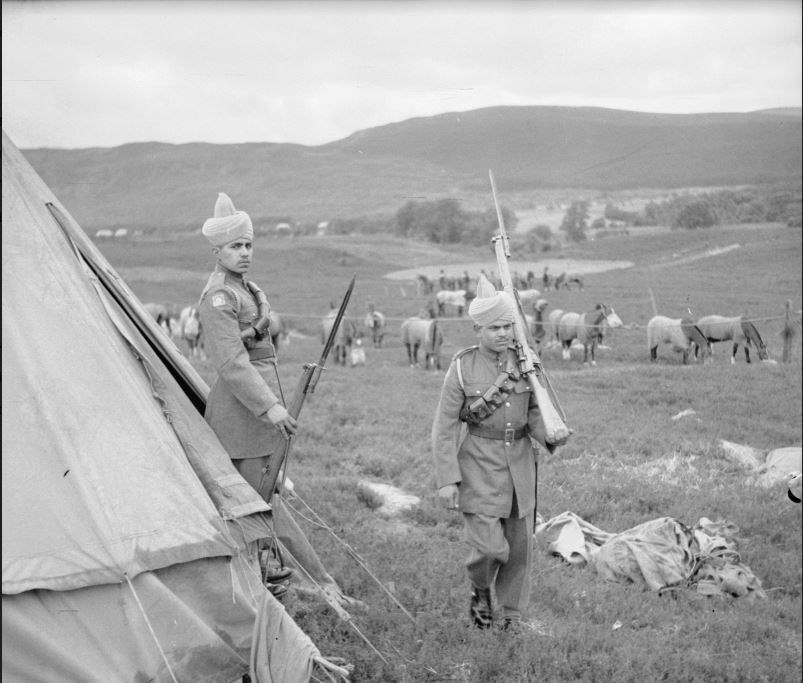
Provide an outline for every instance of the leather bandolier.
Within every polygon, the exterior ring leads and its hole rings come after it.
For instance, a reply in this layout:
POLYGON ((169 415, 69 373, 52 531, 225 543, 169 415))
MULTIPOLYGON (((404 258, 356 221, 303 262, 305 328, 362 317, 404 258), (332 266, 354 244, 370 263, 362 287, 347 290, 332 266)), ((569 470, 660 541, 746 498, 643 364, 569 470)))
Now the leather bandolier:
MULTIPOLYGON (((460 420, 467 423, 469 433, 484 438, 502 440, 508 443, 525 437, 529 432, 527 424, 516 428, 504 429, 495 429, 483 426, 484 421, 506 402, 513 389, 513 385, 522 377, 516 365, 509 363, 507 368, 499 375, 491 386, 479 397, 464 405, 459 414, 460 420)), ((456 357, 455 361, 458 365, 457 371, 462 386, 462 373, 459 365, 461 356, 478 347, 470 347, 456 357)))

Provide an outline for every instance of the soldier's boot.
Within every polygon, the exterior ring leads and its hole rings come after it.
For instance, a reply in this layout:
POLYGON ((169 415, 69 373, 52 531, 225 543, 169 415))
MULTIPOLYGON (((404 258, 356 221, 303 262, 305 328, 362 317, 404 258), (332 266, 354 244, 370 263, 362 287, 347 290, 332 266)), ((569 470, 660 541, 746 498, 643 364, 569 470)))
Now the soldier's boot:
POLYGON ((471 597, 470 606, 470 616, 475 627, 481 629, 487 629, 491 627, 492 623, 492 616, 491 593, 490 589, 481 589, 473 586, 471 597))
POLYGON ((263 579, 265 585, 277 599, 281 599, 287 591, 287 585, 292 577, 293 573, 291 569, 285 566, 273 556, 269 549, 263 549, 260 553, 260 562, 263 579))

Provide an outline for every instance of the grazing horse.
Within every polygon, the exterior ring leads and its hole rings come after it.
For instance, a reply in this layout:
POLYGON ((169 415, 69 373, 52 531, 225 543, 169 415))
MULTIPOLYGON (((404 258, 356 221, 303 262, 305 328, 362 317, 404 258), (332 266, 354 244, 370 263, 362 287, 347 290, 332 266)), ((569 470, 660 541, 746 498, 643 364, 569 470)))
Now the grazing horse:
POLYGON ((198 308, 194 306, 186 306, 180 313, 178 321, 178 327, 180 336, 187 344, 190 356, 194 358, 205 358, 203 346, 202 329, 198 308))
POLYGON ((690 351, 693 344, 698 348, 703 348, 703 361, 710 352, 710 345, 700 329, 691 318, 679 318, 675 319, 657 315, 649 320, 647 326, 647 340, 651 361, 657 361, 657 349, 660 344, 670 344, 673 351, 682 353, 682 361, 684 365, 688 363, 690 351))
POLYGON ((572 343, 576 338, 583 345, 584 351, 584 364, 588 364, 590 351, 590 365, 596 365, 595 356, 596 347, 602 334, 602 326, 606 323, 611 327, 619 327, 623 324, 613 309, 605 304, 598 304, 594 310, 581 314, 570 312, 564 313, 558 324, 558 334, 563 350, 563 360, 571 359, 570 350, 572 343))
POLYGON ((546 331, 546 342, 548 346, 556 345, 560 346, 559 327, 559 322, 565 311, 562 309, 554 309, 549 313, 547 322, 545 327, 546 331))
MULTIPOLYGON (((341 322, 335 337, 333 348, 334 356, 334 363, 346 366, 350 350, 353 342, 357 336, 356 324, 351 319, 344 317, 341 322)), ((324 345, 332 329, 338 310, 333 308, 323 319, 321 325, 321 341, 324 345)))
POLYGON ((436 368, 441 370, 440 350, 444 340, 440 328, 436 319, 427 319, 416 316, 408 318, 402 322, 400 329, 402 341, 407 351, 408 359, 411 367, 419 367, 418 358, 418 351, 421 347, 424 353, 425 369, 436 368))
POLYGON ((370 307, 364 319, 364 325, 369 332, 372 340, 373 346, 376 348, 381 348, 386 326, 386 320, 384 315, 380 312, 370 307))
POLYGON ((455 308, 458 317, 462 317, 464 311, 467 305, 466 290, 460 289, 458 290, 441 290, 436 293, 436 298, 438 315, 442 317, 445 315, 445 306, 449 305, 455 308))
POLYGON ((760 360, 768 360, 767 348, 754 324, 743 316, 727 317, 716 315, 708 315, 698 319, 697 324, 702 333, 710 344, 718 342, 732 340, 733 344, 731 363, 735 363, 736 354, 740 344, 744 345, 745 361, 750 364, 749 346, 755 346, 760 360))

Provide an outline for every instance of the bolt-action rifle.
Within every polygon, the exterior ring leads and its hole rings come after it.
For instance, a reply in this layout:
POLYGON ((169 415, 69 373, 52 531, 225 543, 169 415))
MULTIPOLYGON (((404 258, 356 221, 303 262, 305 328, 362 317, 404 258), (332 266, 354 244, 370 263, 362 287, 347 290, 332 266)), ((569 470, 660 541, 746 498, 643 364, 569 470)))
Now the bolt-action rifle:
MULTIPOLYGON (((348 288, 342 300, 320 358, 317 363, 305 363, 295 392, 290 403, 286 408, 288 413, 297 420, 307 395, 313 393, 322 372, 325 368, 326 360, 335 342, 336 336, 354 287, 356 274, 352 278, 348 288)), ((269 459, 267 467, 262 476, 258 490, 261 494, 264 489, 273 493, 280 473, 288 458, 292 442, 292 435, 285 439, 277 434, 276 439, 281 441, 272 450, 273 454, 269 459)))
POLYGON ((563 444, 572 432, 565 423, 565 416, 535 350, 534 343, 526 320, 518 293, 513 286, 508 261, 510 257, 509 239, 506 231, 502 212, 498 201, 493 174, 489 169, 489 174, 500 233, 492 237, 499 274, 504 290, 516 300, 516 312, 513 328, 520 372, 527 378, 538 404, 545 426, 545 441, 549 444, 563 444))

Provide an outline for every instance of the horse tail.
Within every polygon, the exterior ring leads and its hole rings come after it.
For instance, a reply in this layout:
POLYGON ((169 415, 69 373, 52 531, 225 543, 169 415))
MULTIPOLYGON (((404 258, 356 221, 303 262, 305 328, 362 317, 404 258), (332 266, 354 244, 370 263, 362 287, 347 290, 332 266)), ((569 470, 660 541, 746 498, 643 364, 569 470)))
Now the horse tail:
POLYGON ((429 328, 427 341, 429 349, 433 351, 436 349, 436 343, 439 331, 438 324, 437 320, 432 320, 429 328))

